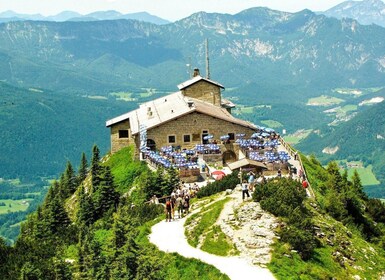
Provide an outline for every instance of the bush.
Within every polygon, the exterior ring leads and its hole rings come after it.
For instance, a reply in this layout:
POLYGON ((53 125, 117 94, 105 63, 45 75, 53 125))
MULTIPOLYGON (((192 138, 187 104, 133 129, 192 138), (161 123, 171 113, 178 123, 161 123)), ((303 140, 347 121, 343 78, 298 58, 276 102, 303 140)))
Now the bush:
POLYGON ((309 260, 313 252, 316 247, 316 243, 312 233, 308 231, 295 227, 288 227, 284 229, 283 229, 281 233, 281 238, 283 242, 286 242, 290 244, 295 251, 296 249, 303 260, 309 260))
POLYGON ((256 187, 252 197, 256 200, 260 202, 261 207, 265 210, 270 212, 275 215, 285 218, 287 225, 280 233, 282 241, 290 244, 293 249, 298 251, 303 260, 308 260, 312 254, 317 245, 313 230, 313 225, 310 212, 306 209, 303 203, 306 197, 306 193, 300 182, 290 179, 283 178, 279 179, 274 179, 270 180, 266 183, 256 187))
POLYGON ((239 172, 234 172, 231 174, 226 176, 221 180, 210 183, 206 186, 200 189, 196 194, 198 198, 206 197, 226 190, 227 189, 234 189, 239 182, 238 173, 239 172))

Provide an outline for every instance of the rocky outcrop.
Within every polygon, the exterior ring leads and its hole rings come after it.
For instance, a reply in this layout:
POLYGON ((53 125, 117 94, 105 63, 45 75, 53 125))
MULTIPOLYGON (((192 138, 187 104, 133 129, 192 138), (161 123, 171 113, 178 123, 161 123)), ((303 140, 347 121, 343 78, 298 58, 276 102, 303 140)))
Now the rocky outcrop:
POLYGON ((231 238, 238 251, 240 252, 240 257, 247 259, 249 263, 255 264, 263 266, 270 262, 271 258, 271 246, 275 238, 279 238, 278 237, 273 230, 279 225, 277 218, 271 214, 261 209, 259 203, 250 200, 242 201, 240 192, 236 190, 230 195, 233 199, 226 204, 217 222, 225 234, 231 238))

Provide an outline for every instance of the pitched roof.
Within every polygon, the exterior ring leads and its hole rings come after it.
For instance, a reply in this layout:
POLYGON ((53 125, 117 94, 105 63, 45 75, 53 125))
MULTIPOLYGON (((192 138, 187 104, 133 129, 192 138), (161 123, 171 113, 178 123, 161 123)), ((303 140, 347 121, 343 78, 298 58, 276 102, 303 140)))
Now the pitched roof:
POLYGON ((109 127, 122 121, 129 120, 131 129, 133 135, 139 133, 139 128, 140 124, 144 124, 148 130, 159 125, 193 112, 199 112, 220 119, 246 127, 253 129, 256 129, 255 125, 249 122, 233 117, 226 109, 197 99, 186 97, 180 91, 166 96, 141 104, 139 108, 135 110, 122 115, 107 121, 105 126, 109 127))
POLYGON ((229 163, 228 166, 231 170, 233 170, 249 165, 260 167, 266 169, 267 169, 267 167, 264 163, 252 160, 247 158, 244 158, 235 162, 229 163))
POLYGON ((179 90, 182 90, 202 80, 215 85, 224 89, 224 86, 216 82, 209 79, 204 78, 199 75, 197 75, 191 79, 184 82, 178 85, 179 90))

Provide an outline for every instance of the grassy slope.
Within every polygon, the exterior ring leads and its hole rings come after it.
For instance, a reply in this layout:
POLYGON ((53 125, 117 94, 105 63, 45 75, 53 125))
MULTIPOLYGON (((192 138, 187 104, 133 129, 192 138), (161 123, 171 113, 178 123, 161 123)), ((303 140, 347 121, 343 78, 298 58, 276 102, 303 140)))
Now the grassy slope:
MULTIPOLYGON (((352 230, 347 228, 341 223, 335 220, 321 210, 320 206, 314 206, 307 205, 314 215, 313 221, 323 235, 318 238, 321 246, 316 249, 315 253, 309 261, 305 262, 299 257, 297 253, 290 250, 288 244, 283 243, 279 240, 275 243, 273 257, 269 267, 278 279, 342 279, 349 279, 354 275, 358 275, 363 279, 378 279, 381 274, 385 272, 385 251, 381 248, 364 240, 358 230, 352 230)), ((323 202, 323 198, 319 190, 322 174, 321 167, 304 158, 305 168, 308 174, 309 179, 316 194, 318 204, 323 202)))
POLYGON ((205 206, 197 213, 190 216, 186 221, 186 235, 189 244, 194 247, 200 247, 200 249, 209 253, 217 255, 224 256, 236 254, 236 251, 230 239, 221 231, 220 227, 215 224, 224 206, 231 198, 220 199, 217 194, 210 197, 198 200, 196 203, 210 203, 205 206), (211 203, 209 202, 213 199, 215 202, 211 203))

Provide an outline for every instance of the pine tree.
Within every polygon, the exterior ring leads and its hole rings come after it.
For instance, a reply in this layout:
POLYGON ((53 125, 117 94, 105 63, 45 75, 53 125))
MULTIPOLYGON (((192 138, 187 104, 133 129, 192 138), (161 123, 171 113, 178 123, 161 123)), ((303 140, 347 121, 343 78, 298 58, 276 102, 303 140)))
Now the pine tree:
POLYGON ((78 172, 78 184, 80 184, 84 181, 87 176, 88 170, 88 164, 85 153, 83 152, 81 157, 80 166, 78 172))
POLYGON ((64 192, 66 195, 65 199, 66 198, 73 194, 76 190, 77 186, 77 179, 75 175, 75 172, 73 168, 71 163, 68 161, 66 166, 66 170, 65 170, 61 187, 64 189, 64 192))
POLYGON ((367 196, 364 191, 363 188, 361 181, 361 179, 357 171, 358 170, 354 170, 354 172, 352 178, 351 177, 352 182, 352 186, 353 190, 359 197, 363 199, 367 199, 367 196))
POLYGON ((329 187, 337 191, 337 193, 339 193, 345 189, 346 182, 343 177, 340 173, 338 164, 334 161, 330 161, 332 162, 329 162, 327 168, 326 167, 328 174, 329 172, 330 177, 328 181, 328 183, 329 187))
POLYGON ((94 201, 95 211, 100 219, 109 209, 116 208, 119 200, 119 194, 116 192, 112 175, 109 167, 107 166, 104 170, 103 177, 100 183, 100 185, 96 190, 93 195, 94 201))
POLYGON ((91 167, 92 185, 94 187, 99 186, 100 182, 101 169, 102 169, 100 165, 100 153, 99 148, 95 145, 94 144, 92 152, 91 167))
POLYGON ((85 193, 85 190, 83 184, 80 188, 79 193, 79 208, 77 214, 77 219, 78 223, 87 225, 87 226, 93 223, 94 221, 94 207, 91 196, 90 195, 85 193))

